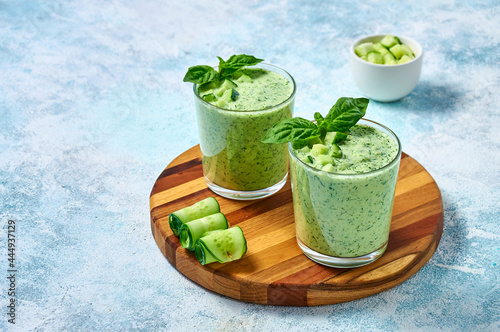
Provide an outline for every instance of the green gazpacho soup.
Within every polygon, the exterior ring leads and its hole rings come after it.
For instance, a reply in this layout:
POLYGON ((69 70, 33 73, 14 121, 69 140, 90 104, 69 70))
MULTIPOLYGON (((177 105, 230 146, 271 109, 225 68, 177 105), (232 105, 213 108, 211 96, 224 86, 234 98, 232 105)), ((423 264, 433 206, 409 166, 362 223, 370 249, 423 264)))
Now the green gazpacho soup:
POLYGON ((311 249, 322 254, 338 257, 359 257, 373 252, 384 246, 388 240, 395 188, 401 154, 398 142, 376 128, 362 124, 358 124, 350 128, 348 136, 337 144, 328 141, 329 135, 322 141, 309 147, 294 149, 290 146, 290 160, 297 239, 311 249))
POLYGON ((281 181, 286 177, 288 169, 288 158, 286 144, 263 144, 261 140, 269 129, 277 122, 283 119, 292 117, 294 98, 294 83, 276 72, 260 68, 244 68, 236 74, 223 81, 207 83, 200 86, 194 86, 200 98, 196 98, 196 106, 204 175, 208 180, 219 186, 227 189, 243 191, 251 191, 267 188, 281 181))

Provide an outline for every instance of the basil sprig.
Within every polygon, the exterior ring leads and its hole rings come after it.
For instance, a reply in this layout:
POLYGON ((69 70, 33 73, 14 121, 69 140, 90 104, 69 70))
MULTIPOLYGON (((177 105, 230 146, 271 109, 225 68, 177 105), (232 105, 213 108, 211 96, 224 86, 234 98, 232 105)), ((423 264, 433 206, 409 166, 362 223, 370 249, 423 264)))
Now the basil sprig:
POLYGON ((222 80, 227 78, 244 67, 249 66, 253 66, 265 60, 259 59, 251 55, 239 54, 241 55, 232 55, 228 60, 224 60, 220 57, 216 57, 219 59, 218 71, 211 66, 201 65, 194 66, 189 68, 183 80, 185 82, 189 82, 197 84, 202 84, 214 81, 222 80))
MULTIPOLYGON (((369 100, 365 98, 360 98, 340 97, 324 118, 318 111, 314 115, 315 123, 300 117, 290 118, 282 120, 275 124, 266 134, 262 140, 263 143, 273 143, 278 144, 290 142, 300 145, 304 145, 318 138, 323 139, 327 132, 332 132, 345 133, 361 119, 365 115, 369 100)), ((345 135, 339 135, 339 137, 345 138, 345 135)))

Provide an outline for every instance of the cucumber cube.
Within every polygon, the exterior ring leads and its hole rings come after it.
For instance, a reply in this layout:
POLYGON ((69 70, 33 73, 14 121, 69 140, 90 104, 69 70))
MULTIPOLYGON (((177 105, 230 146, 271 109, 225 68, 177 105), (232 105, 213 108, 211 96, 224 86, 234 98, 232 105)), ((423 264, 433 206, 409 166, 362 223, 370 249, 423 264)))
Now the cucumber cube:
POLYGON ((384 55, 390 53, 388 49, 384 47, 381 43, 375 43, 374 46, 375 50, 381 54, 384 55))
POLYGON ((237 81, 242 82, 250 82, 252 81, 251 77, 245 74, 242 74, 237 80, 237 81))
POLYGON ((216 95, 214 96, 220 97, 227 91, 229 91, 224 87, 222 86, 218 88, 213 91, 213 93, 216 95))
POLYGON ((337 144, 333 143, 331 147, 331 156, 337 158, 341 158, 342 156, 342 152, 340 148, 337 144))
POLYGON ((233 87, 231 90, 231 100, 236 101, 237 97, 238 99, 239 94, 233 87))
POLYGON ((327 132, 325 136, 324 142, 327 143, 329 143, 331 145, 344 139, 347 138, 347 134, 346 133, 338 132, 327 132))
POLYGON ((203 95, 214 92, 212 91, 216 89, 220 86, 215 82, 208 82, 210 83, 206 83, 199 86, 198 91, 200 95, 203 95))
POLYGON ((221 99, 219 100, 218 101, 214 103, 214 105, 220 108, 226 108, 228 107, 228 103, 224 100, 221 99))
POLYGON ((399 59, 398 63, 400 64, 409 62, 409 61, 413 60, 413 58, 405 54, 405 55, 402 56, 401 59, 399 59))
POLYGON ((323 155, 319 155, 316 157, 316 161, 320 163, 321 165, 332 164, 333 162, 333 161, 332 157, 328 155, 325 155, 321 154, 323 155))
POLYGON ((311 139, 306 140, 309 147, 311 147, 315 144, 322 144, 322 142, 320 138, 319 137, 315 137, 311 139))
POLYGON ((202 95, 202 99, 208 102, 212 102, 216 100, 216 96, 212 93, 208 93, 210 94, 207 94, 203 96, 202 95))
POLYGON ((301 154, 296 156, 300 159, 298 160, 300 160, 305 163, 311 163, 310 158, 309 160, 308 155, 301 154))
POLYGON ((304 153, 309 153, 311 149, 307 146, 305 146, 301 148, 297 151, 304 153))
POLYGON ((401 43, 400 42, 398 38, 391 35, 386 35, 380 42, 380 44, 387 48, 390 48, 397 44, 401 43))
POLYGON ((328 153, 328 147, 322 144, 314 144, 311 150, 311 154, 316 157, 320 155, 324 155, 324 154, 328 153))
POLYGON ((382 64, 384 63, 382 55, 378 52, 376 51, 374 51, 367 54, 367 61, 376 64, 382 64))
POLYGON ((394 55, 397 60, 401 59, 403 55, 414 56, 413 52, 412 51, 407 45, 402 44, 398 44, 390 48, 390 52, 394 55))
POLYGON ((327 132, 325 136, 324 141, 326 143, 333 144, 335 138, 336 132, 327 132))
POLYGON ((229 90, 237 87, 237 84, 232 81, 228 79, 227 79, 223 82, 222 86, 227 89, 229 90))
POLYGON ((368 43, 363 43, 356 46, 354 50, 356 54, 360 57, 362 57, 370 52, 375 51, 375 49, 372 42, 366 42, 368 43))
POLYGON ((323 166, 322 169, 324 171, 329 172, 333 172, 334 170, 334 168, 332 164, 327 164, 323 166))
POLYGON ((226 102, 230 102, 232 100, 231 95, 232 97, 232 89, 228 89, 230 90, 225 90, 220 98, 220 100, 222 100, 226 102))
POLYGON ((388 52, 387 54, 383 55, 383 58, 384 64, 397 64, 397 62, 392 54, 393 53, 388 52))

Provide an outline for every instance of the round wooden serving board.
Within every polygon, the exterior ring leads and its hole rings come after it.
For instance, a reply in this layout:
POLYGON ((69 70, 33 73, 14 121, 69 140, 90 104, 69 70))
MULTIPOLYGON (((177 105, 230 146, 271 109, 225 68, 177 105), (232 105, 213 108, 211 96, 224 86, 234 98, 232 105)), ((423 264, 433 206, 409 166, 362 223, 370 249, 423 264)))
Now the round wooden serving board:
POLYGON ((200 146, 195 146, 179 156, 164 170, 155 183, 150 196, 151 229, 156 243, 169 262, 185 276, 202 286, 217 293, 248 302, 272 305, 307 306, 331 304, 349 301, 369 296, 384 291, 401 283, 417 272, 431 258, 439 243, 443 226, 443 208, 440 190, 430 174, 414 159, 403 153, 397 183, 389 241, 385 254, 375 262, 362 267, 347 269, 332 268, 316 264, 303 255, 296 242, 290 181, 277 194, 261 200, 245 201, 230 200, 216 195, 207 188, 202 173, 200 146), (225 264, 215 263, 203 266, 199 263, 194 254, 181 247, 178 238, 174 236, 169 226, 168 217, 170 213, 208 197, 213 195, 218 201, 231 226, 238 225, 242 228, 248 244, 248 252, 239 260, 225 264))

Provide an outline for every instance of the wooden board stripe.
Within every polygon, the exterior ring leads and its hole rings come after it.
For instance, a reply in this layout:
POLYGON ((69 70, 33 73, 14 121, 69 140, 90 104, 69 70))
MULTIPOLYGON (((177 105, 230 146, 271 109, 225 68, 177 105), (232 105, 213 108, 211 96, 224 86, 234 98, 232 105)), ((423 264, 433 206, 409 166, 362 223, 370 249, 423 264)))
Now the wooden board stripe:
POLYGON ((440 190, 431 175, 414 159, 403 152, 398 179, 389 241, 387 251, 380 259, 369 265, 353 269, 336 269, 316 264, 303 255, 296 242, 290 181, 277 194, 261 200, 249 201, 234 201, 217 196, 207 188, 203 178, 199 146, 195 146, 174 159, 160 175, 154 185, 150 195, 151 228, 156 243, 169 262, 180 272, 203 287, 223 295, 248 302, 272 305, 309 306, 331 304, 355 300, 384 291, 401 283, 417 272, 432 256, 440 241, 443 225, 443 206, 440 190), (248 251, 240 260, 224 264, 214 263, 204 266, 200 265, 193 254, 180 246, 178 239, 172 233, 168 224, 168 214, 210 196, 215 196, 231 225, 238 225, 243 229, 248 245, 248 251))

